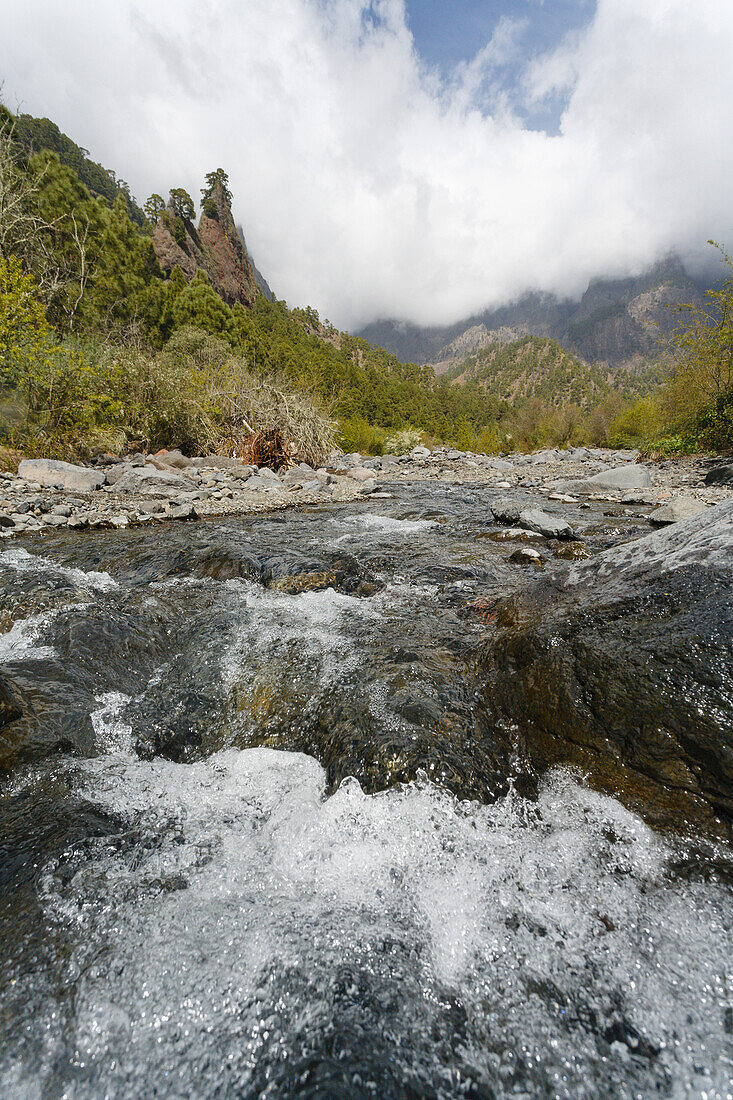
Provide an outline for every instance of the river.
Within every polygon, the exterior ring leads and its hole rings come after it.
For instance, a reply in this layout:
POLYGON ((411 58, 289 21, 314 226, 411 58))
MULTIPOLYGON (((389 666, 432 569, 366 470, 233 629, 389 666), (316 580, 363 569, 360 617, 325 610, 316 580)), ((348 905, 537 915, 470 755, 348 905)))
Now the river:
MULTIPOLYGON (((506 775, 498 786, 476 728, 474 654, 486 626, 471 607, 521 585, 525 568, 508 561, 515 545, 494 540, 486 487, 404 486, 390 500, 117 532, 67 533, 5 545, 0 551, 1 668, 24 695, 27 715, 3 732, 2 841, 0 919, 0 1097, 64 1100, 168 1098, 441 1098, 730 1097, 733 1093, 733 862, 730 851, 697 838, 669 838, 562 768, 545 777, 537 800, 524 800, 506 775)), ((633 515, 604 516, 598 507, 565 510, 596 549, 648 529, 633 515)))

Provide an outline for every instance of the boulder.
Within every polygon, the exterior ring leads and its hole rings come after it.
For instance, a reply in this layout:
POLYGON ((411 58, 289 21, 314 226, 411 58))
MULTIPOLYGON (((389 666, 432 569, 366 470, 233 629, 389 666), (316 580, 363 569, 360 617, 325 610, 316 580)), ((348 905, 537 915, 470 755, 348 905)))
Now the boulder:
POLYGON ((573 493, 591 493, 605 490, 612 491, 618 491, 650 488, 652 484, 651 474, 646 466, 630 462, 626 465, 602 471, 588 478, 583 479, 563 480, 555 483, 555 488, 573 493))
POLYGON ((191 460, 186 457, 179 449, 175 449, 156 456, 159 462, 170 468, 183 470, 191 465, 191 460))
POLYGON ((177 495, 184 491, 196 491, 196 484, 172 470, 159 470, 149 464, 144 467, 131 467, 113 484, 112 492, 116 494, 128 493, 146 496, 166 496, 177 495))
POLYGON ((531 508, 520 511, 519 522, 525 529, 536 532, 544 537, 563 540, 571 540, 576 538, 576 534, 570 524, 560 516, 551 514, 539 508, 531 508))
POLYGON ((521 505, 509 498, 502 497, 494 501, 490 504, 491 511, 497 523, 504 524, 512 526, 518 523, 522 509, 521 505))
POLYGON ((733 464, 715 465, 705 473, 704 482, 705 485, 713 485, 720 484, 733 486, 733 464))
POLYGON ((412 449, 410 453, 411 457, 416 458, 426 458, 430 456, 431 452, 428 448, 422 445, 420 445, 412 449))
POLYGON ((67 489, 77 492, 89 492, 99 488, 105 481, 105 474, 99 470, 75 465, 61 461, 49 459, 23 459, 19 464, 18 472, 20 477, 27 482, 37 484, 47 488, 67 489))
POLYGON ((648 518, 653 524, 660 525, 672 524, 695 516, 707 510, 706 504, 692 497, 683 495, 673 499, 651 512, 648 518))
POLYGON ((497 791, 506 788, 506 775, 518 769, 518 789, 531 793, 539 774, 553 765, 572 764, 597 788, 616 796, 655 825, 673 828, 701 827, 714 835, 733 836, 733 569, 733 505, 730 501, 579 563, 555 567, 554 574, 496 606, 496 629, 482 646, 478 661, 482 701, 478 723, 495 769, 497 791))

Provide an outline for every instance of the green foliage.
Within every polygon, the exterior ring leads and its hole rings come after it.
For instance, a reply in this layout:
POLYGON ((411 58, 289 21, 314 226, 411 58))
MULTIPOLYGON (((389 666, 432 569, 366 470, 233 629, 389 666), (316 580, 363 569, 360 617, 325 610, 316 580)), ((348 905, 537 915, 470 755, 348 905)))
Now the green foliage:
POLYGON ((165 202, 161 195, 154 193, 149 196, 144 204, 143 209, 147 220, 154 226, 161 218, 165 210, 165 202))
POLYGON ((626 407, 611 423, 608 427, 605 441, 611 446, 621 448, 636 448, 645 449, 652 446, 664 428, 662 410, 657 395, 640 399, 626 407))
POLYGON ((117 178, 114 172, 91 160, 88 151, 79 146, 60 130, 57 125, 47 118, 37 118, 27 115, 19 115, 15 120, 15 137, 29 156, 44 151, 49 151, 57 155, 61 163, 69 167, 90 192, 102 198, 111 206, 119 194, 124 194, 130 204, 131 218, 140 226, 143 222, 143 213, 131 198, 128 184, 117 178))
POLYGON ((382 430, 371 425, 362 417, 352 417, 340 422, 337 440, 339 446, 347 453, 357 452, 361 454, 378 455, 385 453, 385 436, 382 430))
POLYGON ((2 385, 7 386, 11 383, 13 370, 19 356, 31 355, 36 347, 49 337, 49 329, 43 307, 37 297, 37 288, 32 277, 24 273, 21 262, 12 256, 7 259, 0 258, 0 369, 2 373, 2 385))
POLYGON ((220 168, 205 175, 206 185, 201 191, 203 212, 209 217, 216 217, 218 213, 216 201, 216 191, 220 192, 230 207, 233 197, 229 187, 229 178, 224 169, 220 168))
POLYGON ((170 190, 170 202, 174 214, 185 222, 192 222, 195 216, 195 207, 191 196, 182 188, 174 188, 170 190))

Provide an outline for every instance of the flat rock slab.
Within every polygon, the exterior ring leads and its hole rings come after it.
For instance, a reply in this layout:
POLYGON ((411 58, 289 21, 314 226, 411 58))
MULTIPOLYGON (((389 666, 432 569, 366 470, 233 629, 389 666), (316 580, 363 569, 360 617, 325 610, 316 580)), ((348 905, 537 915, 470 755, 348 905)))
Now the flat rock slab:
POLYGON ((19 463, 18 474, 23 480, 49 488, 64 489, 80 492, 89 492, 101 487, 105 481, 105 474, 98 470, 79 466, 57 460, 47 459, 24 459, 19 463))
POLYGON ((114 493, 128 493, 146 496, 177 495, 183 492, 196 491, 197 487, 194 483, 177 473, 159 470, 151 466, 131 467, 115 482, 112 489, 114 493))
POLYGON ((653 483, 650 472, 646 466, 631 462, 624 466, 602 471, 586 479, 563 480, 556 483, 555 488, 565 492, 578 493, 591 493, 603 490, 623 491, 627 490, 651 488, 653 483))

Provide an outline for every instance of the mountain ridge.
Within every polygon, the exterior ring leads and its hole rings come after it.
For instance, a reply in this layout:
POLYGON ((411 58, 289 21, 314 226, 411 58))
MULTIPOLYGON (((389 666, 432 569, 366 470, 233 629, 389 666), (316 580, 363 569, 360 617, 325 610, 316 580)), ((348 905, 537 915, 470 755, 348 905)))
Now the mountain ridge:
POLYGON ((604 364, 613 370, 638 370, 661 356, 660 346, 676 328, 679 322, 674 310, 681 304, 700 302, 703 291, 709 287, 710 280, 693 280, 677 257, 671 256, 653 266, 637 278, 592 280, 579 300, 561 299, 549 294, 529 292, 516 301, 471 316, 450 326, 420 326, 392 320, 377 321, 363 327, 357 334, 372 343, 378 344, 402 360, 431 364, 439 375, 457 364, 462 357, 495 343, 509 343, 526 334, 554 339, 571 353, 590 363, 604 364))

